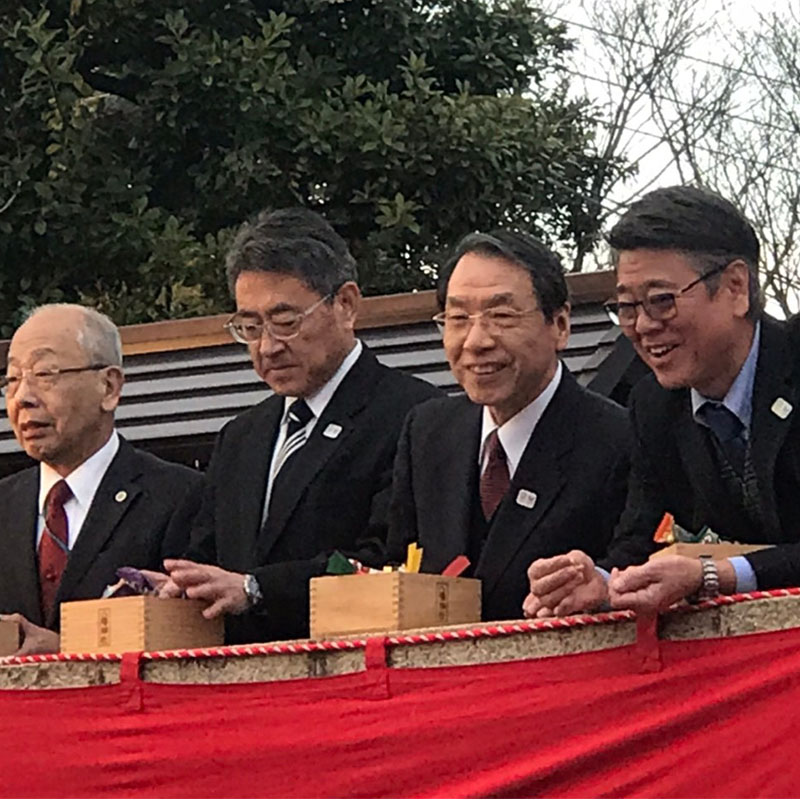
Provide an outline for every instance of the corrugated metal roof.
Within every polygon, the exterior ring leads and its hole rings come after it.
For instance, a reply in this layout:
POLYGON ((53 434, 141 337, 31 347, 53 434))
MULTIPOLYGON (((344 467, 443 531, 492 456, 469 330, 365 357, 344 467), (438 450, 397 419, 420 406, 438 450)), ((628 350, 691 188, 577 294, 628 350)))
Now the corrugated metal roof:
MULTIPOLYGON (((126 438, 160 455, 189 463, 206 463, 217 431, 229 420, 270 394, 269 390, 256 375, 245 348, 232 342, 202 346, 220 328, 223 317, 170 323, 173 327, 202 331, 202 338, 170 339, 169 348, 142 346, 138 325, 133 349, 129 337, 125 364, 126 382, 117 416, 117 427, 126 438)), ((447 365, 440 336, 428 313, 430 296, 413 300, 417 307, 416 320, 387 326, 385 322, 369 325, 377 317, 368 314, 358 334, 383 364, 409 372, 449 392, 460 391, 447 365)), ((581 298, 573 308, 571 337, 562 359, 583 385, 588 385, 615 344, 620 331, 611 324, 597 299, 604 290, 595 290, 587 299, 581 298)), ((9 473, 29 462, 16 441, 3 408, 0 412, 0 475, 9 473)), ((385 298, 369 298, 385 305, 385 298)), ((414 317, 406 311, 398 319, 414 317)))
MULTIPOLYGON (((255 373, 245 347, 233 344, 128 356, 125 360, 126 383, 117 416, 118 429, 131 442, 214 435, 227 421, 271 393, 255 373)), ((393 327, 360 330, 359 335, 383 364, 409 372, 450 392, 458 390, 446 361, 439 333, 433 323, 423 322, 393 327)), ((619 336, 599 306, 583 306, 573 312, 571 337, 563 358, 570 371, 586 386, 619 336)), ((4 411, 0 416, 0 457, 20 451, 4 411)))

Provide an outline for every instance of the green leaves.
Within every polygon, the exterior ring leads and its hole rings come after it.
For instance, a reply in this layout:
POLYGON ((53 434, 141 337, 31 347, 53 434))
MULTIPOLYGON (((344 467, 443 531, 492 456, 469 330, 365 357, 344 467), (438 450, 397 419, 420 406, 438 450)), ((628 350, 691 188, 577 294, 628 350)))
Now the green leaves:
POLYGON ((592 144, 590 110, 584 102, 567 99, 566 86, 558 79, 560 54, 571 45, 523 0, 446 0, 432 5, 416 0, 344 3, 315 0, 196 2, 169 0, 77 0, 42 10, 39 0, 21 0, 0 24, 0 271, 0 318, 13 325, 31 303, 59 297, 96 303, 121 323, 222 311, 229 303, 222 265, 226 245, 239 223, 262 208, 301 204, 316 207, 347 236, 358 261, 362 286, 369 294, 431 286, 437 261, 466 231, 516 224, 566 245, 597 229, 597 214, 583 194, 598 163, 592 144))

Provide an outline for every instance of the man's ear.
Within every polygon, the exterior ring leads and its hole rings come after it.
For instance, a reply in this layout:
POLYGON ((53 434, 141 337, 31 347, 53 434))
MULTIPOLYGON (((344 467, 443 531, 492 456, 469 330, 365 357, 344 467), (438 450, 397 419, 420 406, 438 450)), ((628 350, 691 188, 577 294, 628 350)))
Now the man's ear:
POLYGON ((337 291, 334 301, 339 307, 348 326, 352 331, 357 317, 361 299, 361 293, 357 284, 353 281, 347 281, 337 291))
POLYGON ((749 288, 750 273, 747 265, 741 258, 730 263, 722 276, 720 288, 724 288, 730 294, 736 316, 744 318, 750 309, 749 288))
POLYGON ((554 312, 551 323, 553 325, 556 339, 556 350, 561 351, 566 348, 569 338, 571 329, 570 320, 570 313, 571 307, 568 301, 561 308, 554 312))
POLYGON ((113 412, 117 407, 120 400, 122 388, 124 384, 124 374, 122 368, 118 366, 105 367, 101 374, 101 378, 103 382, 103 396, 101 402, 101 406, 105 412, 113 412))

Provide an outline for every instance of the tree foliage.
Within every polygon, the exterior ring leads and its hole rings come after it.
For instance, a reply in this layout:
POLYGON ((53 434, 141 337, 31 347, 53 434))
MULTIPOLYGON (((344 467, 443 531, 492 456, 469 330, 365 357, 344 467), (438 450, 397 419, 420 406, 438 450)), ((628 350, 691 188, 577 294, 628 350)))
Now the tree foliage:
POLYGON ((261 208, 301 204, 319 209, 350 242, 368 294, 429 286, 432 266, 445 248, 467 231, 510 223, 570 246, 597 231, 598 215, 586 191, 600 168, 613 181, 618 165, 605 163, 594 151, 592 110, 583 99, 568 99, 560 64, 570 44, 562 27, 552 25, 524 0, 392 0, 192 0, 75 0, 40 4, 37 0, 0 0, 0 322, 6 335, 27 308, 39 302, 77 299, 97 305, 122 323, 216 312, 229 306, 220 263, 234 227, 261 208))

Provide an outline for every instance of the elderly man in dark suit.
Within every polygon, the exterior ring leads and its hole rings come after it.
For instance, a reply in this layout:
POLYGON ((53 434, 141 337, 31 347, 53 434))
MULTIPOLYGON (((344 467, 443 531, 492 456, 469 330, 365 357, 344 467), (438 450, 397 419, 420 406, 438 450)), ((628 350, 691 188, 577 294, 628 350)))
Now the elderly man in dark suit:
POLYGON ((411 406, 440 393, 427 383, 382 365, 353 333, 360 297, 354 262, 343 239, 318 214, 301 208, 264 213, 241 230, 227 258, 228 275, 238 309, 227 325, 234 338, 248 347, 256 372, 275 393, 225 426, 219 435, 207 475, 201 511, 193 528, 188 559, 165 562, 171 579, 161 590, 165 595, 180 591, 208 602, 207 616, 227 613, 227 637, 229 642, 249 642, 308 636, 309 578, 325 573, 328 556, 336 550, 373 562, 385 543, 392 465, 402 421, 411 406))
POLYGON ((562 614, 595 607, 609 600, 615 606, 650 611, 662 609, 683 598, 800 584, 800 319, 778 322, 762 312, 757 279, 759 245, 753 228, 731 203, 708 191, 691 187, 673 187, 654 191, 632 205, 610 233, 609 242, 616 251, 617 299, 609 308, 652 372, 636 386, 631 400, 636 440, 628 504, 606 560, 599 563, 613 574, 596 569, 588 554, 577 552, 532 564, 527 611, 533 615, 562 614), (707 526, 726 540, 775 546, 731 559, 664 557, 642 564, 654 549, 653 532, 666 511, 680 526, 695 533, 707 526))
POLYGON ((24 639, 19 654, 58 651, 59 605, 64 601, 99 597, 106 586, 116 581, 115 570, 121 566, 158 567, 165 556, 179 554, 187 543, 186 533, 192 514, 191 504, 181 502, 201 480, 200 474, 185 467, 167 463, 138 450, 119 437, 114 428, 114 417, 124 380, 119 332, 109 318, 91 309, 74 305, 51 305, 37 308, 11 339, 5 376, 0 381, 10 422, 19 443, 40 464, 0 481, 0 611, 8 613, 1 618, 19 621, 24 639))
POLYGON ((483 619, 519 618, 528 588, 526 572, 532 560, 579 547, 599 557, 603 554, 624 504, 631 443, 626 412, 614 403, 579 386, 558 357, 570 334, 568 292, 559 258, 532 236, 506 231, 466 236, 440 277, 439 301, 443 311, 434 318, 442 330, 445 349, 452 371, 468 396, 430 401, 411 411, 402 434, 395 468, 389 551, 391 560, 401 560, 407 543, 416 542, 424 549, 422 571, 439 572, 458 554, 466 554, 471 562, 470 574, 482 580, 483 619))

